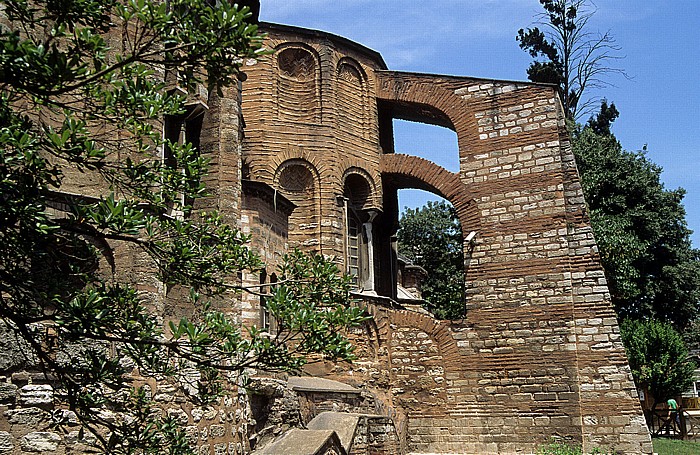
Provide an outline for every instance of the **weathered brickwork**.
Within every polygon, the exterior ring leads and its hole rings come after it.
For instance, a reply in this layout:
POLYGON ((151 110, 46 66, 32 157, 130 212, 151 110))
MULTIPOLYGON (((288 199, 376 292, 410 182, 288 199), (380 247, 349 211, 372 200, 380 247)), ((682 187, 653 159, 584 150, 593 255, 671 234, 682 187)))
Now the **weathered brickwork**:
POLYGON ((563 435, 583 444, 587 451, 599 446, 627 453, 650 453, 651 447, 625 357, 587 214, 556 90, 552 86, 388 71, 378 55, 340 38, 306 30, 272 25, 266 27, 273 56, 250 67, 243 93, 243 113, 247 126, 243 160, 251 179, 263 181, 293 198, 293 188, 280 182, 280 170, 290 163, 304 166, 314 183, 304 185, 308 219, 318 231, 290 225, 299 235, 297 244, 334 256, 350 273, 355 273, 348 241, 352 243, 348 205, 368 227, 372 239, 364 239, 373 256, 374 286, 368 289, 390 299, 394 297, 392 236, 396 228, 396 190, 415 187, 439 194, 454 204, 466 233, 475 231, 475 242, 465 245, 468 317, 460 321, 436 321, 427 315, 399 309, 388 300, 368 298, 375 331, 355 335, 361 356, 353 366, 333 366, 314 372, 374 390, 384 409, 390 409, 397 429, 409 451, 439 453, 493 453, 532 452, 551 435, 563 435), (394 153, 390 118, 414 120, 452 128, 458 135, 460 171, 454 174, 425 159, 394 153), (297 48, 319 98, 311 101, 300 84, 297 92, 276 90, 288 75, 278 73, 289 48, 297 48), (348 171, 361 176, 367 183, 362 205, 348 198, 348 171), (313 113, 313 119, 293 120, 294 112, 283 112, 291 96, 313 113))
MULTIPOLYGON (((358 414, 350 453, 532 453, 553 434, 566 437, 590 450, 597 447, 628 454, 651 453, 650 439, 637 398, 585 206, 576 167, 555 87, 545 85, 388 71, 379 54, 347 40, 322 32, 262 23, 272 55, 246 63, 247 81, 220 93, 201 93, 191 101, 205 110, 198 147, 212 161, 207 183, 212 193, 197 208, 218 208, 228 221, 252 237, 250 246, 266 261, 265 271, 241 274, 241 284, 255 288, 271 284, 284 253, 295 247, 331 256, 343 270, 353 275, 358 297, 372 317, 364 327, 349 332, 359 358, 351 364, 313 364, 304 373, 344 382, 361 392, 291 391, 280 378, 257 378, 245 389, 232 382, 232 394, 215 407, 197 407, 166 381, 146 383, 164 412, 178 418, 200 453, 245 453, 262 448, 294 427, 302 427, 326 411, 358 414), (473 231, 475 240, 464 244, 467 316, 462 320, 440 321, 414 305, 397 303, 397 191, 404 188, 423 189, 442 196, 454 204, 466 235, 473 231), (394 151, 392 122, 396 118, 424 122, 453 129, 458 137, 460 170, 453 173, 428 160, 394 151)), ((0 396, 0 454, 47 453, 61 454, 94 452, 94 439, 81 433, 75 416, 61 407, 51 379, 38 372, 0 325, 0 396), (69 433, 56 433, 49 424, 58 417, 68 422, 69 433)), ((193 311, 181 289, 164 287, 156 278, 149 257, 130 246, 115 244, 116 278, 133 283, 165 324, 193 311)), ((233 294, 215 303, 244 325, 267 325, 274 330, 259 296, 233 294)), ((67 175, 68 197, 101 195, 86 175, 67 175)), ((324 435, 322 452, 338 446, 340 434, 324 435)), ((52 209, 61 217, 61 201, 52 209)))
POLYGON ((393 455, 401 452, 401 448, 392 419, 387 417, 373 416, 365 416, 359 420, 349 455, 393 455))
MULTIPOLYGON (((270 187, 260 182, 253 182, 245 180, 243 184, 243 196, 240 220, 240 227, 243 234, 250 236, 249 247, 258 254, 265 264, 265 270, 254 273, 247 271, 243 273, 242 280, 243 285, 253 289, 260 284, 258 291, 262 293, 270 291, 268 287, 274 281, 278 267, 282 264, 284 254, 289 250, 288 242, 289 232, 288 219, 295 207, 288 199, 278 194, 270 187)), ((240 322, 247 327, 259 327, 272 322, 265 320, 264 310, 261 306, 262 299, 257 295, 250 293, 243 293, 240 297, 240 303, 236 309, 240 315, 240 322)))

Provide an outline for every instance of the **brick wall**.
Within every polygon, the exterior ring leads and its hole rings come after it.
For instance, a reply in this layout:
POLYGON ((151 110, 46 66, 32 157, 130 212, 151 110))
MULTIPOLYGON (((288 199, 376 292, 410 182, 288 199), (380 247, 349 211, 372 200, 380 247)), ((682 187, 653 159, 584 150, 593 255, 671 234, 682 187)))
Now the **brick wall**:
MULTIPOLYGON (((630 454, 651 453, 651 445, 631 377, 591 229, 555 88, 545 85, 387 71, 379 55, 355 43, 323 33, 290 27, 265 25, 272 55, 247 66, 248 79, 241 87, 208 96, 201 141, 202 151, 213 160, 207 181, 213 196, 201 202, 201 208, 219 208, 230 222, 254 236, 251 246, 267 260, 269 276, 289 246, 299 246, 332 257, 347 270, 348 181, 363 191, 357 206, 361 222, 372 222, 378 297, 366 298, 371 319, 365 328, 349 334, 358 346, 358 360, 352 364, 320 364, 308 371, 361 387, 376 400, 375 410, 390 420, 367 423, 367 443, 418 453, 490 453, 531 452, 554 433, 582 443, 587 451, 599 446, 630 454), (437 321, 426 314, 401 307, 392 301, 396 259, 391 243, 397 222, 396 190, 409 187, 431 190, 454 203, 465 231, 476 232, 475 244, 464 244, 468 316, 460 321, 437 321), (461 171, 454 174, 427 160, 393 153, 391 118, 402 118, 441 125, 457 131, 461 171), (247 191, 242 177, 253 181, 247 191), (387 425, 395 429, 395 443, 387 425)), ((65 435, 50 430, 48 424, 63 409, 53 394, 53 384, 20 356, 12 356, 0 366, 0 453, 42 452, 59 454, 89 451, 90 440, 79 440, 77 429, 65 435)), ((249 449, 250 406, 242 389, 212 408, 196 407, 166 382, 148 384, 165 411, 181 419, 201 453, 240 453, 249 449)), ((134 283, 165 321, 191 312, 179 289, 165 289, 154 277, 152 262, 131 247, 115 246, 119 278, 134 283)), ((260 299, 231 295, 217 303, 244 323, 260 321, 260 299)), ((88 176, 68 176, 72 190, 97 195, 88 176)), ((242 284, 259 286, 261 277, 246 273, 242 284)), ((5 336, 6 353, 18 350, 5 336)))
MULTIPOLYGON (((243 157, 252 177, 275 186, 279 167, 295 159, 314 171, 315 183, 313 195, 320 224, 318 249, 343 261, 344 219, 337 200, 350 167, 369 176, 374 206, 383 212, 374 223, 379 244, 388 244, 396 226, 396 189, 419 188, 437 193, 455 204, 465 232, 477 232, 474 244, 464 244, 468 316, 462 321, 442 321, 371 299, 376 331, 356 337, 362 356, 354 366, 335 365, 313 371, 370 388, 393 413, 399 436, 407 441, 408 449, 415 452, 480 453, 531 451, 555 434, 569 437, 589 450, 597 446, 627 453, 651 453, 651 444, 631 378, 592 233, 555 88, 545 85, 387 71, 377 54, 333 35, 282 26, 268 26, 269 46, 277 51, 271 58, 250 67, 248 85, 242 96, 247 128, 243 157), (453 129, 458 136, 460 171, 454 174, 424 159, 393 153, 390 122, 392 117, 441 125, 453 129), (274 89, 290 74, 280 74, 279 54, 290 48, 302 48, 318 98, 312 101, 300 91, 296 96, 319 113, 312 119, 294 120, 279 97, 296 95, 274 89)), ((381 280, 392 273, 390 251, 378 245, 381 280)), ((379 287, 387 298, 391 292, 379 287)))

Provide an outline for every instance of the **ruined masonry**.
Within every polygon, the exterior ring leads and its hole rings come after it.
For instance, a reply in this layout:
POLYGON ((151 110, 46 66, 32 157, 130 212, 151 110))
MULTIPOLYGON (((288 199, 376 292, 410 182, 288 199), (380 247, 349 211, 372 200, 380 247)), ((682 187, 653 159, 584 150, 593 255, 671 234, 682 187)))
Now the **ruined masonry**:
MULTIPOLYGON (((528 453, 553 435, 567 436, 590 450, 596 447, 632 454, 651 453, 651 443, 628 366, 588 218, 560 104, 554 86, 390 71, 378 54, 346 39, 310 30, 265 23, 272 57, 247 66, 242 95, 242 112, 245 123, 241 170, 245 179, 265 183, 281 193, 296 206, 288 219, 288 244, 340 258, 343 268, 356 277, 358 288, 374 317, 371 327, 355 336, 361 359, 352 365, 329 365, 308 372, 370 391, 377 403, 375 414, 391 417, 403 453, 528 453), (407 304, 397 304, 396 244, 397 190, 418 187, 448 199, 457 209, 465 236, 474 231, 474 240, 464 245, 467 292, 467 317, 459 321, 438 321, 407 304), (429 161, 393 150, 392 118, 435 124, 456 131, 461 171, 454 174, 429 161)), ((243 311, 251 321, 260 316, 253 303, 243 311)), ((221 171, 233 173, 234 161, 221 162, 221 171)))
MULTIPOLYGON (((265 273, 241 277, 247 286, 272 282, 280 257, 293 246, 331 256, 353 277, 358 296, 373 317, 367 326, 350 334, 360 358, 352 364, 315 364, 296 378, 259 376, 218 408, 193 408, 162 384, 149 383, 155 396, 177 416, 199 446, 199 453, 409 454, 488 454, 531 453, 554 435, 582 444, 587 452, 597 448, 628 454, 652 453, 652 446, 629 369, 589 221, 557 91, 550 85, 389 71, 378 53, 329 33, 273 24, 260 24, 272 54, 244 67, 248 79, 238 88, 205 96, 199 147, 213 161, 208 183, 214 195, 203 204, 220 209, 230 222, 253 236, 251 247, 260 252, 268 267, 265 273), (465 235, 475 233, 464 246, 468 315, 462 320, 438 321, 405 296, 409 271, 400 267, 395 236, 398 223, 397 190, 407 188, 423 189, 444 197, 456 207, 465 235), (457 132, 460 172, 452 173, 430 161, 394 151, 392 119, 402 119, 438 125, 457 132)), ((84 453, 91 445, 77 430, 67 435, 52 433, 43 423, 55 412, 50 383, 26 367, 14 373, 0 364, 0 453, 84 453)), ((230 302, 230 311, 244 323, 274 328, 256 296, 230 302)), ((149 278, 141 278, 141 286, 171 316, 183 309, 149 278)), ((125 249, 117 252, 132 269, 129 276, 146 277, 149 266, 125 249)), ((70 191, 92 193, 89 182, 76 182, 70 191)))

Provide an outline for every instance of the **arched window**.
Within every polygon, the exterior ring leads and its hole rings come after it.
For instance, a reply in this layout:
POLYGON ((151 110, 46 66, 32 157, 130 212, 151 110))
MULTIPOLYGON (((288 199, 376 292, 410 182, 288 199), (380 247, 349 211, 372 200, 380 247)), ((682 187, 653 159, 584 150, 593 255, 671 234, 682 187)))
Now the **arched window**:
POLYGON ((359 174, 351 173, 346 177, 344 189, 346 234, 346 271, 352 278, 353 285, 357 290, 371 292, 375 291, 375 267, 373 241, 373 221, 378 212, 370 207, 371 203, 372 187, 366 178, 359 174))

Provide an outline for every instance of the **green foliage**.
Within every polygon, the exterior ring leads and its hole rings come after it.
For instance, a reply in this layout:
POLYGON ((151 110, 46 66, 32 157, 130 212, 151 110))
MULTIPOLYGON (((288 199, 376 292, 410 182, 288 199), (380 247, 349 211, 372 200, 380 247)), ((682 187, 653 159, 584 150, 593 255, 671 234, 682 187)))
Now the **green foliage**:
POLYGON ((681 336, 670 324, 652 320, 641 321, 627 320, 621 324, 621 333, 634 379, 637 386, 642 387, 647 386, 657 403, 679 395, 692 386, 695 365, 688 357, 688 352, 681 336))
POLYGON ((619 116, 619 112, 613 102, 609 105, 605 98, 601 102, 600 110, 598 114, 590 118, 587 123, 586 126, 591 128, 594 133, 601 135, 611 135, 611 125, 619 116))
MULTIPOLYGON (((539 455, 582 455, 583 451, 581 445, 569 442, 562 441, 556 438, 552 438, 550 442, 539 447, 538 448, 536 454, 539 455)), ((591 455, 600 454, 606 454, 609 453, 598 448, 594 448, 590 451, 591 455)))
POLYGON ((692 352, 700 351, 700 317, 696 317, 696 318, 692 320, 688 326, 684 328, 682 334, 687 347, 692 352))
POLYGON ((439 318, 452 319, 463 317, 465 312, 463 237, 460 224, 454 207, 447 202, 430 202, 420 209, 406 209, 400 220, 400 227, 397 234, 399 253, 428 271, 428 276, 422 286, 423 298, 429 302, 428 308, 439 318))
POLYGON ((578 128, 572 133, 572 142, 593 227, 611 292, 613 303, 619 316, 624 319, 652 317, 671 322, 682 331, 696 318, 700 309, 700 253, 691 247, 690 234, 685 221, 685 212, 682 205, 683 189, 666 190, 660 180, 661 169, 647 159, 644 152, 626 152, 613 135, 596 133, 592 127, 578 128))
POLYGON ((298 370, 308 359, 352 359, 352 348, 342 334, 344 328, 364 321, 361 309, 350 306, 349 285, 334 266, 321 257, 290 253, 278 275, 282 278, 266 300, 271 316, 278 319, 279 332, 275 335, 240 326, 223 308, 223 301, 241 290, 239 273, 260 269, 262 261, 245 246, 248 238, 226 224, 217 211, 197 212, 194 204, 209 193, 203 182, 208 162, 195 145, 163 139, 163 118, 182 119, 187 111, 185 94, 201 93, 201 86, 220 93, 240 77, 240 65, 262 52, 257 26, 248 23, 249 9, 210 0, 130 1, 104 0, 4 0, 0 28, 0 315, 31 350, 38 367, 58 380, 56 392, 98 438, 101 449, 109 453, 188 453, 191 449, 177 423, 157 412, 149 392, 133 382, 132 373, 170 382, 196 403, 208 403, 226 390, 225 381, 249 367, 271 370, 298 370), (192 316, 164 325, 161 315, 153 312, 158 305, 131 286, 130 270, 121 270, 115 249, 149 257, 164 288, 190 293, 192 316), (93 197, 72 195, 75 176, 90 185, 93 197), (173 156, 168 160, 159 159, 165 148, 173 156))
POLYGON ((572 120, 576 120, 596 104, 597 100, 584 98, 584 94, 589 90, 610 85, 603 77, 611 73, 625 74, 622 70, 609 66, 613 61, 620 58, 617 54, 618 49, 613 38, 609 33, 595 34, 588 29, 589 21, 595 11, 593 3, 587 0, 539 0, 544 10, 539 17, 538 27, 519 30, 516 38, 521 48, 529 53, 534 59, 527 71, 530 81, 552 83, 560 86, 560 94, 567 117, 572 120))
POLYGON ((653 438, 652 442, 653 444, 654 452, 660 455, 694 455, 700 452, 700 442, 679 440, 662 438, 653 438))
POLYGON ((580 445, 559 441, 553 440, 547 444, 540 446, 537 451, 537 455, 582 455, 582 450, 580 445))

